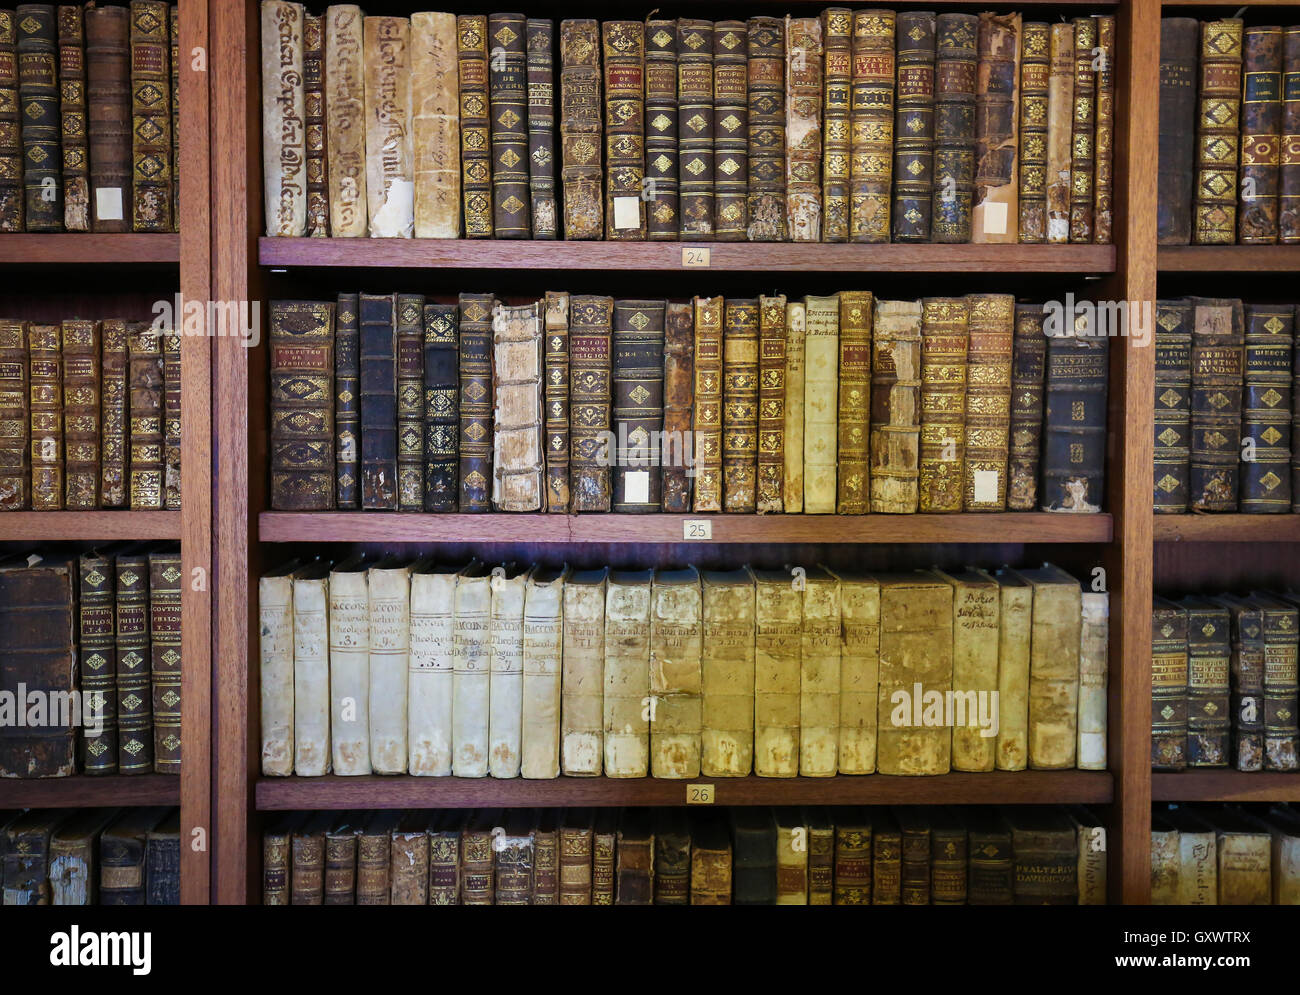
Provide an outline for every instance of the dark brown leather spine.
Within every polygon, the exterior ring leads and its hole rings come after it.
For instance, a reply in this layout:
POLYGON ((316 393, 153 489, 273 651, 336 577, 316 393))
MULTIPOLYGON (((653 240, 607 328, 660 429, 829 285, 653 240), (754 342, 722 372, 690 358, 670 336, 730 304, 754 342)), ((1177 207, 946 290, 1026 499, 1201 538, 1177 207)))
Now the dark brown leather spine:
POLYGON ((424 504, 425 427, 424 422, 424 295, 398 294, 396 300, 397 332, 397 443, 398 511, 422 511, 424 504))
POLYGON ((1194 244, 1234 244, 1236 237, 1236 210, 1238 195, 1239 122, 1240 118, 1243 22, 1235 17, 1201 23, 1200 64, 1194 198, 1193 239, 1194 244))
POLYGON ((743 241, 747 238, 748 220, 747 202, 749 169, 748 155, 747 27, 744 21, 717 21, 714 32, 714 101, 715 236, 718 241, 743 241))
POLYGON ((455 512, 458 505, 459 369, 458 306, 426 303, 423 309, 424 337, 424 510, 430 512, 455 512))
POLYGON ((170 83, 167 3, 157 0, 131 0, 131 75, 133 128, 133 230, 139 232, 170 232, 172 227, 171 138, 170 83))
MULTIPOLYGON (((852 50, 853 12, 846 8, 834 7, 821 11, 821 29, 823 41, 823 84, 822 105, 823 119, 821 176, 823 208, 823 242, 844 242, 849 240, 850 216, 851 136, 854 130, 851 119, 851 94, 854 58, 852 50)), ((866 123, 864 119, 856 130, 860 141, 865 141, 866 123)))
POLYGON ((748 51, 749 185, 747 211, 749 218, 748 240, 753 241, 784 241, 786 237, 785 184, 784 29, 779 18, 757 15, 748 21, 748 51))
POLYGON ((272 301, 270 311, 271 495, 272 507, 278 510, 331 510, 335 507, 334 422, 334 304, 326 302, 298 301, 272 301))
POLYGON ((168 552, 154 552, 149 555, 149 572, 150 630, 154 760, 154 772, 161 774, 180 774, 182 749, 181 736, 181 679, 182 675, 181 610, 181 589, 182 571, 180 550, 168 552))
POLYGON ((149 630, 149 568, 147 554, 127 551, 116 558, 117 644, 118 769, 120 774, 143 774, 153 772, 153 746, 151 704, 151 652, 149 630))
POLYGON ((324 86, 324 18, 308 14, 303 17, 303 59, 304 105, 307 187, 307 235, 314 237, 329 236, 328 179, 326 157, 324 86))
POLYGON ((680 236, 682 240, 708 241, 714 238, 714 120, 713 23, 705 21, 683 18, 678 20, 677 35, 679 172, 680 178, 680 236))
POLYGON ((360 451, 361 439, 360 417, 359 358, 360 354, 359 301, 357 293, 339 293, 336 304, 334 354, 334 415, 335 429, 336 507, 341 510, 359 508, 360 451))
POLYGON ((115 6, 88 7, 85 16, 87 43, 87 103, 89 126, 90 186, 93 231, 108 233, 129 231, 132 195, 131 135, 132 131, 129 49, 129 21, 127 8, 115 6))
POLYGON ((599 24, 595 20, 579 19, 560 22, 561 70, 561 121, 560 125, 564 216, 564 235, 567 240, 600 239, 604 232, 604 211, 602 197, 602 81, 599 24))
POLYGON ((28 328, 28 345, 30 376, 31 454, 32 479, 31 490, 33 510, 62 510, 64 495, 64 459, 63 386, 60 325, 30 324, 28 328))
POLYGON ((786 371, 786 297, 760 297, 759 332, 758 452, 757 461, 757 508, 758 513, 783 511, 785 456, 784 450, 786 371))
POLYGON ((1037 490, 1043 407, 1043 390, 1046 350, 1046 338, 1043 330, 1044 312, 1041 305, 1016 305, 1012 368, 1012 384, 1008 470, 1007 507, 1008 511, 1034 511, 1037 506, 1037 490))
POLYGON ((1292 386, 1294 310, 1292 305, 1247 305, 1245 313, 1244 388, 1242 398, 1243 454, 1241 472, 1241 511, 1245 513, 1285 513, 1290 511, 1292 500, 1290 470, 1292 455, 1292 386))
POLYGON ((1194 18, 1163 18, 1161 22, 1157 218, 1159 244, 1189 244, 1191 239, 1192 201, 1197 97, 1197 59, 1200 25, 1194 18))
POLYGON ((544 351, 544 374, 546 490, 546 511, 566 514, 570 509, 570 339, 569 330, 570 294, 562 292, 546 292, 545 304, 543 347, 544 351))
POLYGON ((646 27, 645 104, 645 146, 647 189, 647 239, 654 241, 678 240, 679 212, 678 172, 677 25, 676 20, 648 20, 646 27))
POLYGON ((1045 22, 1027 22, 1022 25, 1019 112, 1018 212, 1019 218, 1018 241, 1023 244, 1036 244, 1046 242, 1047 220, 1046 209, 1050 28, 1045 22))
POLYGON ((128 337, 129 362, 128 373, 128 414, 127 431, 129 466, 128 489, 131 510, 161 510, 164 506, 163 472, 165 435, 163 421, 164 393, 164 375, 159 332, 149 325, 141 324, 131 330, 128 337))
POLYGON ((1182 513, 1188 507, 1191 433, 1190 395, 1192 378, 1191 351, 1192 306, 1186 301, 1157 301, 1155 338, 1154 493, 1154 512, 1159 513, 1182 513))
POLYGON ((24 230, 23 193, 23 159, 17 54, 16 47, 17 34, 14 10, 0 10, 0 232, 20 232, 24 230))
POLYGON ((397 510, 396 379, 397 375, 395 295, 377 295, 359 294, 360 350, 361 470, 361 509, 397 510))
POLYGON ((1097 37, 1095 17, 1074 17, 1075 53, 1070 202, 1070 241, 1076 243, 1092 243, 1093 237, 1095 154, 1094 140, 1095 120, 1096 72, 1093 67, 1097 37))
POLYGON ((529 161, 529 185, 531 204, 532 238, 542 240, 555 240, 558 236, 558 216, 555 183, 554 153, 555 149, 555 113, 553 47, 553 22, 549 19, 529 18, 527 22, 527 62, 529 161))
POLYGON ((607 240, 644 240, 646 233, 645 202, 642 198, 645 172, 644 149, 645 134, 644 115, 645 25, 638 21, 606 21, 601 24, 603 38, 606 159, 605 226, 607 240))
POLYGON ((691 479, 687 471, 687 462, 693 457, 692 434, 692 408, 694 388, 694 324, 691 304, 669 302, 666 307, 664 365, 664 428, 662 456, 662 509, 665 513, 684 514, 690 511, 691 479))
POLYGON ((613 482, 613 510, 617 512, 659 512, 661 500, 660 436, 663 428, 665 301, 621 300, 615 303, 612 345, 613 407, 613 430, 617 436, 613 482))
POLYGON ((1300 244, 1300 25, 1285 28, 1283 46, 1283 80, 1280 155, 1279 240, 1283 244, 1300 244))
POLYGON ((1114 143, 1115 17, 1110 15, 1092 15, 1097 23, 1097 47, 1100 51, 1100 63, 1097 75, 1096 116, 1094 147, 1095 159, 1093 241, 1098 244, 1110 244, 1113 240, 1113 175, 1114 143))
POLYGON ((723 352, 723 410, 722 455, 723 511, 735 513, 753 513, 756 509, 758 375, 759 371, 758 343, 759 319, 758 299, 728 299, 725 306, 723 352))
POLYGON ((169 329, 161 333, 163 356, 164 385, 164 506, 169 510, 179 510, 181 495, 180 475, 181 471, 181 411, 182 389, 181 364, 181 332, 169 329))
POLYGON ((853 242, 888 243, 890 235, 891 195, 896 84, 896 16, 891 10, 869 9, 855 12, 853 16, 851 109, 851 185, 849 235, 853 242))
POLYGON ((65 320, 62 326, 64 409, 63 413, 66 457, 64 506, 69 510, 91 510, 99 507, 101 398, 100 393, 100 322, 85 320, 65 320))
POLYGON ((935 122, 935 15, 927 12, 901 12, 897 21, 897 93, 894 136, 893 240, 897 242, 929 242, 931 234, 935 122))
POLYGON ((1282 29, 1278 26, 1246 28, 1244 42, 1240 161, 1241 169, 1240 200, 1238 214, 1238 241, 1242 244, 1275 244, 1278 238, 1278 193, 1280 161, 1279 152, 1282 105, 1282 29))
POLYGON ((31 232, 59 232, 63 230, 63 190, 60 167, 60 123, 56 44, 55 8, 51 5, 27 4, 17 6, 17 44, 20 106, 22 110, 22 138, 24 158, 24 196, 25 230, 31 232))
POLYGON ((614 303, 611 298, 587 295, 574 295, 570 300, 570 459, 572 511, 610 511, 610 453, 607 433, 610 426, 611 374, 611 333, 614 303))
POLYGON ((92 736, 88 723, 83 723, 82 744, 82 769, 87 775, 116 773, 118 761, 117 742, 115 609, 115 569, 112 557, 89 551, 79 557, 80 595, 79 613, 80 623, 80 689, 82 694, 83 714, 99 716, 99 733, 92 736))
POLYGON ((966 243, 970 241, 975 155, 975 114, 978 16, 958 13, 945 13, 938 16, 936 31, 936 57, 933 222, 933 241, 941 243, 966 243))
POLYGON ((84 14, 81 6, 59 6, 58 12, 59 78, 61 101, 62 164, 65 200, 64 207, 64 230, 71 232, 89 232, 89 197, 86 107, 86 80, 84 14))
POLYGON ((1238 498, 1244 351, 1244 312, 1241 300, 1193 298, 1192 355, 1190 505, 1196 511, 1236 511, 1238 498))
POLYGON ((107 319, 102 322, 101 377, 102 406, 101 435, 101 495, 102 505, 107 508, 121 507, 127 505, 127 464, 128 354, 129 326, 123 319, 107 319))
POLYGON ((459 511, 464 512, 485 512, 490 510, 490 484, 492 477, 492 428, 493 406, 492 361, 492 318, 496 302, 492 294, 461 294, 459 330, 460 433, 459 444, 459 511))
POLYGON ((493 234, 493 202, 491 135, 491 122, 489 104, 487 17, 480 15, 461 15, 457 17, 461 148, 460 152, 466 238, 491 238, 493 234))
POLYGON ((494 237, 501 239, 529 238, 531 234, 528 180, 528 135, 526 18, 519 14, 491 14, 488 19, 488 60, 491 115, 491 149, 494 237))

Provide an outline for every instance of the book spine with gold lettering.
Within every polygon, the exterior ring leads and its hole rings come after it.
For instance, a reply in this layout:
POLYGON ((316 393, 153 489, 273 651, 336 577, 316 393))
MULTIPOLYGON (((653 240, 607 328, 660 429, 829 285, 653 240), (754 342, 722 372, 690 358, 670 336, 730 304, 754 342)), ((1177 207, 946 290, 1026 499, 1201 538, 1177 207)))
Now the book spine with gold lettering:
POLYGON ((315 237, 329 236, 328 176, 326 163, 324 89, 324 19, 319 16, 306 15, 303 20, 304 58, 303 62, 307 198, 307 235, 315 237))
POLYGON ((918 505, 918 459, 921 376, 921 331, 922 309, 920 302, 876 301, 872 335, 872 357, 870 412, 870 511, 874 513, 914 513, 918 505))
POLYGON ((783 511, 785 455, 784 451, 786 374, 786 297, 781 296, 759 298, 759 358, 757 496, 756 510, 760 513, 783 511))
POLYGON ((725 304, 723 347, 723 421, 722 457, 723 511, 731 513, 753 513, 756 507, 756 493, 759 372, 759 302, 755 299, 728 299, 725 304))
POLYGON ((615 303, 611 357, 613 407, 611 428, 617 437, 612 486, 613 511, 633 513, 659 512, 661 503, 661 440, 663 427, 665 314, 666 302, 662 300, 620 300, 615 303))
POLYGON ((940 243, 968 243, 971 239, 973 195, 975 172, 977 58, 978 16, 958 13, 939 14, 936 31, 935 126, 933 215, 933 241, 940 243))
POLYGON ((642 198, 645 172, 644 72, 645 68, 645 24, 638 21, 607 21, 602 23, 604 62, 605 140, 605 226, 607 239, 641 241, 647 236, 645 202, 642 198))
POLYGON ((24 321, 0 320, 0 511, 26 510, 31 504, 30 392, 28 326, 24 321))
POLYGON ((491 119, 490 131, 494 237, 500 239, 531 238, 529 179, 526 19, 523 15, 492 13, 488 19, 488 66, 491 119))
POLYGON ((553 44, 555 27, 550 19, 529 18, 526 25, 527 37, 528 128, 529 132, 529 188, 531 207, 532 237, 541 240, 555 240, 558 236, 558 217, 554 167, 555 97, 553 44))
POLYGON ((678 157, 677 21, 650 19, 646 26, 645 102, 647 203, 647 238, 653 241, 677 241, 679 228, 678 157))
POLYGON ((567 240, 600 239, 605 231, 602 196, 602 141, 601 64, 599 25, 595 20, 571 19, 560 22, 560 113, 561 179, 563 188, 564 236, 567 240))
POLYGON ((803 482, 806 326, 806 307, 802 301, 789 301, 786 306, 785 385, 785 415, 783 445, 784 450, 783 509, 784 513, 798 513, 803 511, 803 482))
MULTIPOLYGON (((64 510, 63 376, 60 325, 33 324, 28 326, 28 343, 30 378, 31 499, 32 509, 37 511, 64 510)), ((161 419, 160 411, 156 421, 156 444, 149 454, 156 458, 155 466, 161 464, 161 419)), ((138 505, 132 488, 132 507, 161 508, 161 481, 154 479, 158 503, 138 505)), ((161 402, 161 363, 159 357, 157 389, 152 395, 153 400, 161 402)), ((152 340, 156 350, 156 334, 152 340)))
POLYGON ((426 304, 423 310, 424 383, 423 387, 424 445, 424 510, 430 512, 450 512, 457 510, 459 487, 458 461, 459 453, 459 402, 458 305, 426 304))
POLYGON ((1283 55, 1282 110, 1280 133, 1279 220, 1279 242, 1286 244, 1300 243, 1300 25, 1284 28, 1283 55))
POLYGON ((747 238, 749 165, 748 152, 747 28, 744 21, 723 20, 716 23, 714 29, 714 116, 715 236, 718 241, 743 241, 747 238))
POLYGON ((1040 305, 1016 304, 1015 309, 1012 354, 1011 406, 1010 410, 1007 479, 1007 509, 1013 511, 1033 511, 1037 506, 1040 445, 1042 428, 1044 377, 1046 354, 1046 337, 1044 333, 1045 309, 1040 305))
POLYGON ((181 425, 182 392, 181 355, 182 333, 175 329, 168 329, 161 332, 164 378, 164 505, 169 510, 179 510, 181 499, 181 454, 182 448, 181 425))
POLYGON ((895 131, 895 12, 888 10, 871 9, 853 12, 851 121, 852 127, 850 239, 855 242, 886 243, 890 237, 891 189, 895 131))
MULTIPOLYGON (((1068 513, 1097 513, 1104 501, 1109 335, 1097 334, 1084 323, 1077 327, 1058 313, 1050 313, 1046 319, 1045 414, 1043 418, 1039 502, 1041 510, 1068 513)), ((1239 437, 1239 424, 1234 434, 1239 437)))
POLYGON ((712 241, 715 233, 714 164, 714 130, 715 126, 713 52, 714 25, 708 21, 681 18, 677 23, 678 123, 680 194, 679 234, 682 240, 712 241))
POLYGON ((153 757, 150 624, 148 600, 149 588, 149 571, 148 556, 134 549, 116 557, 116 640, 117 672, 116 677, 118 728, 118 773, 123 774, 153 773, 153 757))
POLYGON ((835 512, 837 490, 837 433, 839 374, 839 302, 836 296, 823 297, 806 297, 804 432, 804 512, 810 514, 830 514, 835 512))
POLYGON ((823 88, 822 181, 823 217, 822 239, 826 242, 845 242, 849 240, 850 216, 850 158, 852 130, 851 113, 851 90, 853 79, 853 12, 847 8, 833 7, 821 12, 824 59, 823 88))
POLYGON ((1017 14, 1001 15, 982 13, 979 18, 976 114, 976 147, 975 188, 972 213, 972 242, 991 244, 1014 243, 1018 241, 1017 223, 1019 217, 1017 156, 1018 142, 1021 15, 1017 14))
POLYGON ((460 512, 485 512, 490 510, 493 449, 492 430, 493 395, 492 360, 492 322, 496 301, 492 295, 462 293, 459 297, 459 414, 460 424, 459 447, 459 490, 458 505, 460 512))
POLYGON ((871 294, 865 291, 847 291, 839 293, 839 378, 837 428, 837 514, 865 514, 869 509, 870 486, 869 461, 869 440, 872 324, 874 303, 871 294))
POLYGON ((931 12, 908 12, 898 13, 896 34, 897 92, 894 137, 892 236, 894 242, 929 242, 931 233, 934 153, 935 15, 931 12))
MULTIPOLYGON (((278 510, 330 510, 335 507, 334 418, 334 304, 326 302, 276 301, 271 306, 270 365, 271 441, 271 485, 272 507, 278 510)), ((135 376, 137 360, 132 354, 132 467, 133 493, 135 478, 135 376)))
POLYGON ((662 511, 677 514, 689 512, 691 508, 692 475, 687 471, 693 459, 692 420, 695 380, 694 310, 690 302, 668 302, 666 309, 664 361, 664 414, 662 456, 662 511))
POLYGON ((544 331, 543 340, 545 373, 543 382, 545 414, 546 511, 568 513, 570 506, 570 337, 569 332, 570 294, 562 292, 547 292, 545 298, 544 331))
POLYGON ((611 343, 614 302, 612 298, 588 295, 574 295, 570 299, 570 483, 573 511, 609 511, 611 499, 609 433, 611 422, 611 343))
POLYGON ((493 205, 491 127, 488 93, 488 17, 481 15, 458 15, 457 20, 458 77, 460 100, 460 151, 464 208, 464 233, 466 238, 493 238, 493 205))
MULTIPOLYGON (((182 670, 181 615, 182 565, 179 549, 149 553, 149 623, 151 643, 151 677, 154 761, 154 773, 179 775, 181 759, 182 670)), ((326 710, 325 730, 328 729, 328 679, 316 683, 326 710)), ((303 763, 302 733, 308 726, 307 721, 298 721, 296 727, 300 735, 297 762, 303 763)), ((320 661, 327 667, 327 641, 322 637, 317 643, 320 661)), ((325 759, 324 771, 328 773, 328 732, 320 743, 325 759)), ((319 626, 324 626, 325 604, 320 605, 319 626)), ((316 586, 323 590, 326 582, 322 580, 316 586)), ((310 631, 310 625, 303 625, 302 630, 310 631)))
POLYGON ((818 242, 822 240, 823 216, 821 163, 822 157, 823 43, 820 21, 814 17, 791 18, 787 15, 785 25, 786 114, 786 208, 789 239, 796 242, 818 242))
POLYGON ((101 389, 102 399, 101 422, 101 501, 104 508, 127 506, 128 460, 128 347, 129 331, 128 322, 121 319, 106 319, 101 324, 101 389))
POLYGON ((162 0, 131 0, 131 81, 133 124, 133 230, 139 232, 170 232, 172 228, 172 196, 170 81, 168 27, 168 4, 162 0))
POLYGON ((64 394, 64 425, 66 457, 64 506, 69 510, 86 510, 99 508, 101 399, 100 394, 100 322, 85 320, 65 320, 62 327, 64 394))
POLYGON ((748 239, 757 242, 786 240, 785 186, 786 180, 785 157, 784 26, 777 17, 755 16, 748 21, 748 135, 749 181, 747 210, 749 221, 748 239))
POLYGON ((1096 72, 1094 68, 1096 39, 1096 19, 1090 16, 1074 18, 1075 57, 1073 107, 1071 142, 1070 241, 1076 243, 1089 243, 1093 241, 1094 181, 1095 160, 1096 72))
POLYGON ((1243 244, 1276 244, 1278 229, 1278 212, 1279 150, 1282 109, 1282 29, 1278 26, 1245 28, 1244 39, 1240 161, 1241 183, 1238 216, 1238 241, 1243 244))
POLYGON ((1284 513, 1289 511, 1293 500, 1290 470, 1292 459, 1292 386, 1294 306, 1288 305, 1247 305, 1245 312, 1245 339, 1242 408, 1243 457, 1241 469, 1241 511, 1245 513, 1284 513))
POLYGON ((696 513, 722 511, 723 489, 722 453, 723 449, 723 321, 724 303, 722 298, 697 298, 695 302, 695 382, 693 422, 694 464, 695 472, 693 509, 696 513))
POLYGON ((1115 18, 1111 15, 1092 15, 1097 23, 1097 46, 1100 50, 1096 84, 1096 113, 1094 147, 1095 156, 1093 241, 1098 244, 1110 244, 1113 240, 1113 162, 1114 158, 1115 40, 1115 18))
POLYGON ((921 421, 919 463, 919 510, 924 513, 961 511, 963 502, 966 398, 969 325, 969 310, 966 300, 959 298, 927 298, 922 301, 921 421))
POLYGON ((967 296, 969 319, 964 481, 964 511, 1001 511, 1006 509, 1015 301, 1013 295, 982 294, 967 296))
POLYGON ((397 361, 396 375, 397 489, 399 511, 422 511, 424 503, 425 430, 424 419, 424 296, 416 294, 398 294, 396 299, 397 361))
POLYGON ((1048 81, 1046 206, 1047 216, 1046 241, 1054 244, 1067 243, 1069 239, 1069 218, 1074 100, 1074 61, 1075 51, 1073 22, 1052 24, 1049 47, 1049 77, 1048 81))
POLYGON ((1047 174, 1050 27, 1047 23, 1027 22, 1022 25, 1020 59, 1018 156, 1016 164, 1018 171, 1018 241, 1023 244, 1045 242, 1047 230, 1046 190, 1047 174))
POLYGON ((90 231, 89 159, 87 143, 85 40, 83 7, 73 6, 58 6, 59 79, 61 100, 62 165, 64 186, 64 230, 71 232, 90 231))
MULTIPOLYGON (((17 7, 17 33, 18 93, 22 114, 23 169, 25 230, 29 232, 60 232, 63 227, 63 192, 60 167, 60 125, 56 41, 55 6, 42 4, 24 4, 17 7)), ((139 64, 136 60, 136 42, 135 11, 141 0, 132 3, 132 82, 134 91, 139 64)), ((137 170, 136 183, 143 178, 137 170)), ((164 19, 162 26, 164 38, 166 32, 164 19)))
POLYGON ((1243 23, 1238 17, 1203 22, 1201 26, 1200 75, 1199 81, 1192 240, 1194 244, 1234 244, 1237 235, 1236 210, 1239 193, 1238 185, 1239 134, 1241 104, 1243 23))
POLYGON ((23 192, 23 150, 21 136, 21 113, 19 109, 19 82, 16 46, 17 34, 14 10, 0 10, 0 232, 20 232, 24 231, 23 192))
POLYGON ((1241 414, 1244 356, 1244 310, 1241 300, 1193 298, 1191 419, 1190 507, 1198 511, 1238 511, 1238 490, 1241 455, 1241 414))

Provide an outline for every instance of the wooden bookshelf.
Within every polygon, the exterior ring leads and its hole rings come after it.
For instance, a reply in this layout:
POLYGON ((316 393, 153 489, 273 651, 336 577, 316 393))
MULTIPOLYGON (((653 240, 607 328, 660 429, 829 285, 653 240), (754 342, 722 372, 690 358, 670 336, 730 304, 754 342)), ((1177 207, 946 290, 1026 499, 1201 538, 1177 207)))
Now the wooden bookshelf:
POLYGON ((1258 515, 1236 514, 1179 514, 1181 515, 1154 515, 1154 537, 1156 542, 1204 542, 1245 543, 1254 542, 1281 543, 1300 542, 1300 514, 1262 514, 1258 515))
POLYGON ((30 807, 63 808, 128 806, 174 806, 181 803, 181 777, 159 774, 137 775, 74 776, 59 778, 33 779, 0 779, 0 808, 19 808, 30 807))
POLYGON ((1208 246, 1191 245, 1187 246, 1160 246, 1157 253, 1158 268, 1161 273, 1277 273, 1300 272, 1300 245, 1236 245, 1208 246))
POLYGON ((140 511, 104 510, 97 511, 10 512, 0 514, 0 541, 68 541, 177 540, 182 537, 182 511, 140 511))
POLYGON ((1152 773, 1152 801, 1167 802, 1300 802, 1300 773, 1282 772, 1242 772, 1231 770, 1189 770, 1175 773, 1152 773))
POLYGON ((157 233, 57 233, 51 234, 21 233, 17 234, 0 234, 0 265, 68 267, 82 265, 140 266, 178 266, 181 258, 181 236, 177 234, 157 233))

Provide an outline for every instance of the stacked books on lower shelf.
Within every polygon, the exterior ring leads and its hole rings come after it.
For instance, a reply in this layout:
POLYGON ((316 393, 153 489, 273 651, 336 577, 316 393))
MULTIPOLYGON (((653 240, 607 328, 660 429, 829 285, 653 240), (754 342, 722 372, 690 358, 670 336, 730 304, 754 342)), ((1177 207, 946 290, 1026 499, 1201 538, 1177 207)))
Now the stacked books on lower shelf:
POLYGON ((869 575, 814 567, 779 570, 624 570, 446 564, 356 559, 288 565, 260 580, 262 773, 274 776, 397 774, 551 778, 561 775, 671 778, 861 774, 930 775, 957 771, 1106 769, 1107 598, 1058 568, 937 571, 869 575))
POLYGON ((1106 900, 1106 830, 1093 814, 1082 807, 936 808, 910 806, 894 808, 737 808, 689 813, 682 809, 607 809, 288 813, 263 834, 263 904, 274 905, 968 905, 1104 904, 1106 900))
POLYGON ((1240 806, 1155 806, 1151 834, 1151 903, 1157 905, 1300 905, 1300 813, 1290 805, 1254 805, 1240 806))

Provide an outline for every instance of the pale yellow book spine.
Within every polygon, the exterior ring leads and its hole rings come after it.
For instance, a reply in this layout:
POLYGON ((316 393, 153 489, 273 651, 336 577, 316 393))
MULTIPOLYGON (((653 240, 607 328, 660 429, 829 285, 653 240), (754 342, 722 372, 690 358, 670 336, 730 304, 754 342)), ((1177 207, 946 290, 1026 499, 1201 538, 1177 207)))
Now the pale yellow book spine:
POLYGON ((989 575, 967 574, 957 576, 940 573, 953 589, 953 608, 952 687, 954 704, 952 718, 952 768, 958 771, 992 771, 995 767, 996 741, 994 695, 998 690, 998 673, 1000 614, 1000 595, 998 583, 989 575))
POLYGON ((1108 593, 1088 591, 1081 594, 1081 639, 1079 665, 1078 764, 1079 769, 1106 770, 1107 756, 1108 604, 1108 593))
POLYGON ((366 569, 335 571, 330 576, 329 597, 331 730, 334 774, 347 776, 371 774, 369 739, 369 597, 366 569))
POLYGON ((504 568, 496 568, 491 579, 492 598, 491 617, 491 655, 489 689, 489 775, 498 778, 512 778, 520 775, 522 738, 523 662, 523 627, 527 573, 507 578, 504 568))
POLYGON ((302 236, 306 234, 307 216, 306 137, 303 24, 303 4, 265 0, 261 5, 262 112, 265 229, 269 236, 302 236))
POLYGON ((1275 831, 1273 835, 1272 850, 1272 905, 1300 905, 1300 838, 1280 831, 1275 831))
POLYGON ((1029 695, 1029 736, 1028 757, 1030 769, 1068 769, 1077 766, 1077 721, 1079 689, 1079 654, 1081 619, 1081 592, 1076 581, 1035 583, 1031 648, 1029 695))
POLYGON ((650 676, 650 727, 651 773, 654 777, 679 779, 699 776, 701 766, 702 704, 702 596, 698 575, 691 569, 692 582, 660 583, 657 574, 652 593, 650 676))
POLYGON ((484 777, 488 772, 489 709, 491 646, 490 633, 491 577, 461 577, 456 587, 452 718, 453 740, 453 775, 459 777, 484 777))
POLYGON ((612 575, 608 582, 606 604, 604 677, 604 772, 607 777, 644 777, 648 774, 649 736, 650 583, 647 575, 612 575))
POLYGON ((755 679, 754 620, 755 591, 751 581, 713 580, 705 573, 703 587, 704 632, 701 658, 703 699, 701 773, 707 777, 745 776, 751 772, 753 761, 754 695, 755 679))
POLYGON ((755 683, 755 739, 754 770, 757 775, 771 777, 795 777, 799 772, 800 685, 803 599, 794 575, 788 574, 774 578, 768 576, 756 578, 755 683))
POLYGON ((293 584, 294 614, 294 773, 299 776, 321 776, 329 773, 331 767, 328 632, 328 578, 296 579, 293 584))
POLYGON ((363 26, 365 77, 367 182, 369 233, 371 237, 412 237, 414 220, 414 153, 412 139, 411 38, 409 18, 367 16, 363 26))
POLYGON ((1271 900, 1271 837, 1268 833, 1232 832, 1220 831, 1217 836, 1218 876, 1218 905, 1269 905, 1271 900))
POLYGON ((414 177, 414 237, 457 238, 460 233, 460 163, 459 94, 456 16, 449 13, 420 12, 411 14, 414 177))
POLYGON ((842 622, 841 637, 838 774, 870 774, 876 770, 879 678, 880 592, 879 582, 870 578, 855 578, 840 576, 842 622))
POLYGON ((998 679, 998 731, 996 739, 996 770, 1025 770, 1028 763, 1028 705, 1033 599, 1033 588, 1028 585, 1002 582, 1000 586, 1000 625, 998 679))
POLYGON ((408 727, 409 774, 421 776, 449 776, 452 764, 452 712, 453 700, 456 573, 413 573, 411 585, 411 634, 408 695, 409 703, 408 727))
POLYGON ((1078 905, 1106 905, 1107 847, 1106 830, 1104 826, 1084 824, 1076 820, 1076 834, 1078 854, 1077 873, 1078 905))
POLYGON ((1179 897, 1177 905, 1219 905, 1217 845, 1216 835, 1213 831, 1179 833, 1179 897))
POLYGON ((1151 905, 1179 905, 1179 888, 1180 854, 1179 833, 1175 830, 1166 831, 1153 829, 1151 833, 1151 905))
POLYGON ((368 571, 370 629, 369 636, 369 686, 371 763, 374 774, 406 773, 408 754, 407 682, 409 661, 410 605, 410 567, 384 568, 374 567, 368 571))
POLYGON ((290 575, 260 578, 259 588, 260 676, 262 752, 261 768, 263 776, 288 776, 293 773, 294 729, 294 646, 293 583, 290 575))
POLYGON ((521 775, 528 779, 549 779, 559 776, 561 704, 562 610, 565 572, 549 581, 540 583, 536 575, 529 579, 526 594, 523 630, 523 678, 521 775))
POLYGON ((599 776, 602 771, 603 747, 603 674, 606 585, 603 580, 594 584, 566 583, 564 590, 563 620, 561 742, 562 772, 567 776, 599 776))
POLYGON ((925 775, 948 773, 950 769, 952 737, 948 726, 942 723, 942 700, 952 688, 952 643, 953 615, 951 586, 937 579, 918 574, 881 577, 880 691, 879 696, 877 771, 882 774, 925 775), (926 721, 925 705, 940 708, 938 726, 926 721))
POLYGON ((776 875, 777 879, 777 905, 808 905, 808 827, 804 825, 788 825, 782 824, 777 827, 776 875))
POLYGON ((836 507, 836 483, 838 393, 839 377, 839 305, 837 296, 806 298, 804 433, 804 512, 810 514, 834 514, 836 507))
POLYGON ((838 769, 841 671, 841 591, 838 579, 819 570, 805 577, 800 696, 800 776, 832 777, 838 769))
POLYGON ((804 444, 806 337, 806 308, 802 302, 788 302, 786 320, 786 386, 785 407, 783 508, 786 514, 802 513, 804 500, 804 444))

